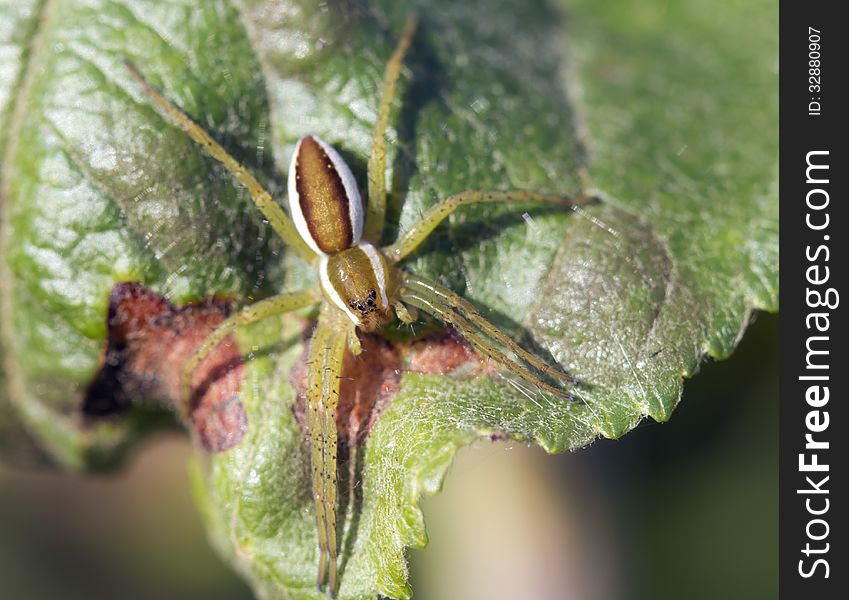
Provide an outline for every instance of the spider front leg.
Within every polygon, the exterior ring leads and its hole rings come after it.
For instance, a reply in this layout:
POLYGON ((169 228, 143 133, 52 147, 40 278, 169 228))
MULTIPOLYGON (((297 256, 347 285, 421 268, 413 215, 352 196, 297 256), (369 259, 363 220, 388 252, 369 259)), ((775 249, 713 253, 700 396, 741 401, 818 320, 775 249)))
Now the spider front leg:
POLYGON ((499 348, 499 344, 511 351, 522 361, 555 380, 570 384, 574 382, 573 377, 548 365, 522 348, 513 340, 484 318, 472 304, 451 291, 423 278, 404 274, 404 286, 401 290, 401 300, 428 313, 442 321, 449 324, 481 354, 497 362, 523 379, 539 388, 565 399, 572 399, 571 393, 548 383, 518 362, 511 359, 499 348))
POLYGON ((417 26, 417 20, 413 16, 407 20, 403 34, 397 46, 385 68, 382 94, 372 140, 372 147, 368 163, 368 204, 364 238, 377 244, 383 232, 386 206, 386 153, 385 138, 397 81, 400 75, 401 67, 404 57, 409 48, 417 26))
POLYGON ((242 165, 219 144, 199 125, 175 105, 151 86, 136 68, 125 59, 124 63, 130 74, 140 85, 145 94, 162 112, 182 129, 210 156, 222 164, 229 173, 247 189, 254 203, 285 243, 305 262, 311 262, 317 257, 299 235, 293 224, 269 193, 246 168, 242 165))
POLYGON ((349 340, 349 327, 344 315, 330 305, 324 305, 310 344, 308 363, 307 405, 308 424, 311 446, 313 493, 318 531, 320 556, 317 586, 320 591, 327 583, 327 591, 330 596, 335 596, 338 584, 337 527, 337 454, 338 449, 336 416, 344 352, 349 340))
POLYGON ((427 279, 408 273, 404 273, 404 284, 408 289, 442 304, 443 308, 449 308, 458 312, 495 341, 506 347, 523 361, 552 378, 567 384, 575 383, 574 377, 560 370, 556 369, 528 351, 483 317, 479 310, 469 301, 447 288, 427 279))
POLYGON ((249 324, 274 316, 306 307, 319 301, 321 297, 319 290, 313 290, 277 295, 244 307, 238 312, 225 319, 203 342, 194 352, 183 365, 181 375, 181 408, 182 416, 186 417, 188 412, 191 408, 191 398, 192 376, 195 369, 208 354, 228 335, 238 327, 249 324))
POLYGON ((595 198, 587 196, 580 196, 573 198, 567 196, 544 194, 520 190, 510 190, 508 191, 467 191, 451 196, 428 209, 419 221, 410 228, 393 244, 384 248, 383 251, 388 260, 393 263, 400 262, 420 245, 440 223, 458 208, 463 205, 479 203, 537 203, 561 206, 575 206, 587 204, 594 202, 595 198))

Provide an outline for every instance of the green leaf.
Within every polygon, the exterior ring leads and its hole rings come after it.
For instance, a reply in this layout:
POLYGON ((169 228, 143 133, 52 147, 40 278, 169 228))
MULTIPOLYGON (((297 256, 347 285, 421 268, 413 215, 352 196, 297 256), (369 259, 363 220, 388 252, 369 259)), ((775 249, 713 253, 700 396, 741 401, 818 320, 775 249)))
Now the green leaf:
MULTIPOLYGON (((409 12, 422 19, 390 134, 392 197, 387 241, 446 194, 468 189, 517 187, 554 192, 596 191, 604 203, 569 215, 529 206, 516 210, 479 206, 457 212, 408 263, 410 269, 448 285, 477 303, 491 320, 577 375, 576 401, 566 403, 523 388, 512 378, 406 374, 397 397, 372 432, 362 453, 362 506, 347 518, 340 597, 409 596, 404 548, 427 540, 418 498, 438 491, 456 449, 478 437, 505 434, 555 452, 581 447, 599 436, 619 437, 647 416, 666 421, 680 398, 683 378, 694 373, 705 354, 725 358, 733 349, 754 309, 777 310, 777 13, 766 1, 688 2, 483 2, 375 2, 366 10, 290 0, 246 0, 242 2, 46 0, 32 17, 0 11, 0 33, 10 31, 7 20, 21 18, 36 35, 20 34, 20 74, 0 79, 0 119, 4 119, 0 293, 6 395, 19 419, 55 461, 85 469, 113 460, 149 426, 142 410, 121 422, 88 426, 79 418, 80 397, 97 370, 104 342, 106 303, 114 283, 134 279, 179 303, 213 294, 252 298, 304 286, 315 275, 288 255, 229 176, 150 106, 119 61, 128 58, 282 197, 281 184, 293 143, 301 133, 314 132, 340 148, 362 182, 384 65, 409 12)), ((193 488, 215 544, 262 597, 322 598, 313 587, 318 558, 305 443, 293 412, 289 371, 303 353, 300 318, 290 317, 250 326, 239 334, 240 347, 250 350, 242 396, 249 430, 237 448, 203 457, 193 467, 193 488)))
MULTIPOLYGON (((15 91, 19 85, 28 56, 29 42, 35 32, 38 7, 36 0, 21 2, 11 0, 0 0, 0 56, 2 60, 0 64, 0 156, 8 141, 9 122, 14 105, 15 91)), ((4 362, 3 344, 0 344, 0 461, 25 464, 32 461, 41 462, 43 457, 20 422, 10 400, 4 362)), ((2 307, 3 287, 0 283, 0 305, 2 307)), ((0 192, 0 208, 4 197, 0 192)), ((2 227, 2 217, 0 217, 0 227, 2 227)))

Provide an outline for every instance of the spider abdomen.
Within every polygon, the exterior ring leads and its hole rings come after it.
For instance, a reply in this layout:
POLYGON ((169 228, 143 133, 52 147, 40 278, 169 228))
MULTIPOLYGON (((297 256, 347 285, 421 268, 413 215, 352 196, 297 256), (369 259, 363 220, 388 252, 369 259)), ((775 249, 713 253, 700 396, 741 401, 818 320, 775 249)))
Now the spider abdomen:
POLYGON ((364 219, 362 200, 352 173, 344 160, 332 146, 315 136, 307 135, 299 140, 294 150, 288 177, 288 197, 293 221, 298 232, 307 244, 319 255, 330 255, 355 246, 361 239, 364 219))

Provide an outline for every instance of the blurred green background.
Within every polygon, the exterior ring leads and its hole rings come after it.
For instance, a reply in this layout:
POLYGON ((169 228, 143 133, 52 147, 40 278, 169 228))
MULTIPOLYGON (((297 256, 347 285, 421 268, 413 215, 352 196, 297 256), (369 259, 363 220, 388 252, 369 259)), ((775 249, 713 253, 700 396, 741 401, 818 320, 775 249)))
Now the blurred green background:
MULTIPOLYGON (((777 597, 777 410, 778 316, 759 314, 730 360, 704 364, 699 374, 685 385, 684 399, 668 424, 645 423, 619 441, 600 440, 583 451, 554 457, 516 443, 479 443, 460 453, 442 494, 424 501, 430 546, 410 553, 415 597, 421 600, 472 598, 621 599, 756 599, 777 597)), ((187 439, 172 432, 158 436, 136 452, 118 476, 85 478, 53 472, 19 472, 0 467, 0 596, 12 599, 251 599, 250 590, 212 553, 189 495, 186 465, 190 452, 187 439)))

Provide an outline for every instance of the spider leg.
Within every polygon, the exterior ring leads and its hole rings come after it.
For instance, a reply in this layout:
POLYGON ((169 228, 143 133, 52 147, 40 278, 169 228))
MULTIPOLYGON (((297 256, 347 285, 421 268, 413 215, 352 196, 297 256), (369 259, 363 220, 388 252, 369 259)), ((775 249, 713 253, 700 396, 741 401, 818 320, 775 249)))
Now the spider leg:
POLYGON ((385 138, 397 81, 399 77, 403 59, 410 46, 418 21, 411 16, 406 23, 404 31, 385 69, 382 94, 378 112, 378 117, 373 131, 372 148, 368 163, 368 204, 364 235, 365 239, 378 243, 383 232, 386 204, 386 155, 385 138))
POLYGON ((486 319, 472 303, 449 289, 430 280, 408 273, 404 273, 404 284, 410 289, 424 295, 431 295, 452 309, 458 311, 474 325, 481 329, 484 333, 507 348, 523 361, 555 380, 570 384, 575 382, 574 377, 560 370, 553 367, 535 355, 529 352, 486 319))
POLYGON ((326 307, 322 312, 309 349, 307 400, 308 425, 310 437, 313 480, 313 493, 318 531, 320 556, 317 586, 320 591, 327 583, 327 591, 330 596, 335 596, 338 583, 337 548, 336 530, 337 522, 337 437, 336 410, 338 402, 342 362, 347 342, 347 328, 333 308, 326 307))
POLYGON ((326 583, 327 565, 327 529, 325 507, 325 475, 323 421, 324 408, 321 403, 323 382, 324 362, 328 338, 330 331, 320 323, 314 332, 310 344, 308 363, 307 413, 311 450, 312 485, 320 553, 320 559, 316 585, 320 592, 326 583))
POLYGON ((139 83, 146 96, 166 115, 192 138, 210 156, 222 164, 232 176, 247 189, 254 203, 282 239, 306 262, 311 262, 317 257, 301 238, 291 221, 267 191, 246 168, 242 165, 219 144, 198 124, 148 83, 137 69, 125 59, 124 63, 132 77, 139 83))
POLYGON ((419 221, 412 226, 393 244, 384 248, 383 251, 388 260, 393 263, 398 263, 418 247, 440 223, 458 208, 463 205, 479 203, 538 203, 562 206, 576 206, 594 202, 595 198, 584 196, 573 197, 545 194, 519 190, 508 191, 466 191, 449 197, 427 210, 419 221))
POLYGON ((571 394, 546 382, 519 363, 511 359, 503 352, 492 341, 475 329, 474 325, 465 317, 454 310, 437 295, 431 292, 415 290, 406 287, 400 294, 403 301, 419 308, 441 320, 452 325, 458 333, 470 343, 481 354, 495 361, 537 387, 564 399, 572 399, 571 394))
POLYGON ((186 361, 181 370, 181 379, 180 383, 182 411, 184 418, 191 405, 192 374, 196 368, 209 353, 228 335, 238 327, 256 322, 269 317, 293 311, 314 304, 320 300, 320 293, 315 289, 306 291, 277 295, 254 303, 244 307, 238 312, 225 319, 203 342, 186 361))

